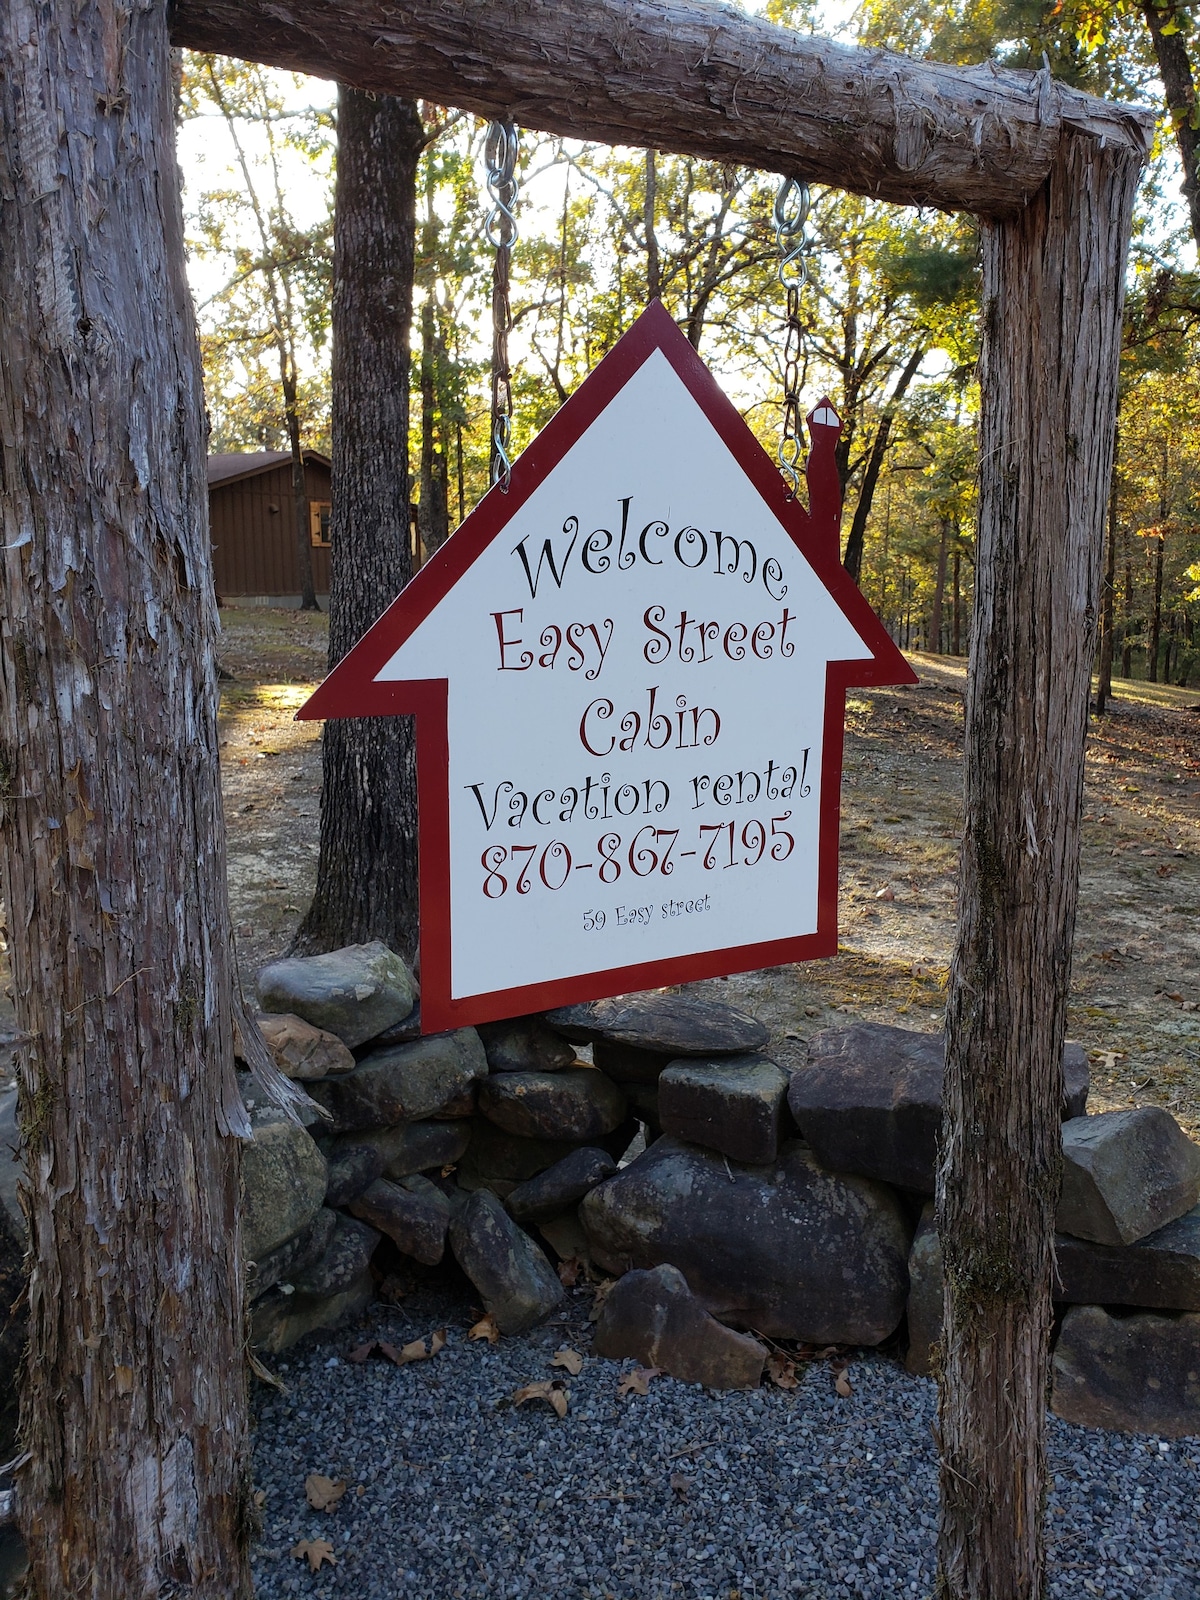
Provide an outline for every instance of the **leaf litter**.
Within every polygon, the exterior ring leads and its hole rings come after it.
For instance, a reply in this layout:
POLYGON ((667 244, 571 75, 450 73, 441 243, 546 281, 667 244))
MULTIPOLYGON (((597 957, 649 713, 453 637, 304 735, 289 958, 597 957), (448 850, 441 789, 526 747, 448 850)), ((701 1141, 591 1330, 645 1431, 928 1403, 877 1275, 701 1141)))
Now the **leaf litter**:
POLYGON ((290 1555, 294 1558, 308 1560, 312 1573, 318 1572, 327 1561, 331 1565, 336 1565, 336 1559, 333 1553, 333 1546, 329 1541, 322 1539, 315 1540, 302 1540, 290 1549, 290 1555))

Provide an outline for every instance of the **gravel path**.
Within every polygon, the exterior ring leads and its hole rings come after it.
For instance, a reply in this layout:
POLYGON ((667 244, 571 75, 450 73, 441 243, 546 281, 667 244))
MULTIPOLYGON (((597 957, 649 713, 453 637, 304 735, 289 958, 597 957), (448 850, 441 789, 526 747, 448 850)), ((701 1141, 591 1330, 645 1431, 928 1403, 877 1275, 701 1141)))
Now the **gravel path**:
MULTIPOLYGON (((464 1298, 449 1290, 424 1288, 397 1307, 376 1306, 350 1331, 314 1339, 277 1360, 286 1395, 259 1388, 255 1482, 266 1495, 256 1573, 259 1597, 347 1595, 363 1600, 519 1600, 548 1594, 563 1600, 764 1600, 791 1595, 814 1600, 925 1600, 932 1587, 936 1496, 934 1386, 875 1353, 851 1362, 852 1396, 839 1399, 827 1364, 813 1364, 798 1389, 715 1395, 663 1376, 644 1395, 617 1396, 620 1375, 634 1366, 590 1357, 589 1296, 579 1291, 560 1321, 495 1346, 466 1338, 472 1314, 464 1298), (381 1358, 351 1365, 344 1352, 367 1337, 404 1343, 445 1325, 449 1343, 431 1360, 398 1368, 381 1358), (562 1421, 541 1403, 514 1409, 506 1400, 522 1384, 556 1377, 570 1387, 570 1410, 562 1421), (350 1488, 332 1513, 308 1509, 303 1480, 312 1471, 347 1480, 350 1488), (328 1540, 338 1563, 315 1572, 289 1552, 297 1542, 328 1540), (578 1377, 550 1367, 551 1356, 567 1344, 587 1357, 578 1377)), ((1200 1600, 1200 1439, 1172 1444, 1075 1428, 1051 1422, 1050 1595, 1055 1600, 1200 1600)))

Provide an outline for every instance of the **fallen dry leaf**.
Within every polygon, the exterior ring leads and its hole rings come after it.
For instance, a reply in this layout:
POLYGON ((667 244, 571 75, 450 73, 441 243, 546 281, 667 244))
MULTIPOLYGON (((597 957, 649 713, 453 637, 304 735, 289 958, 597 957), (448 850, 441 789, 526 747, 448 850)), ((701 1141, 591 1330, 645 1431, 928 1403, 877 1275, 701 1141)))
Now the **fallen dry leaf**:
POLYGON ((492 1315, 488 1314, 470 1328, 467 1335, 470 1340, 486 1340, 489 1344, 494 1345, 499 1342, 501 1336, 497 1325, 492 1315))
POLYGON ((618 1386, 618 1397, 622 1397, 630 1393, 636 1393, 643 1396, 648 1394, 650 1382, 663 1374, 663 1369, 639 1367, 623 1375, 618 1386))
POLYGON ((511 1403, 518 1407, 532 1400, 542 1400, 549 1404, 561 1419, 567 1415, 569 1400, 569 1392, 560 1380, 545 1380, 530 1383, 518 1389, 511 1397, 511 1403))
POLYGON ((347 1352, 346 1359, 352 1363, 357 1364, 363 1364, 375 1350, 377 1346, 375 1341, 369 1341, 353 1348, 347 1352))
POLYGON ((293 1558, 307 1558, 312 1572, 318 1572, 324 1563, 336 1564, 332 1544, 324 1539, 304 1540, 292 1547, 290 1553, 293 1558))
POLYGON ((766 1371, 768 1376, 775 1385, 786 1391, 799 1387, 799 1380, 796 1376, 796 1362, 780 1353, 771 1353, 766 1362, 766 1371))
POLYGON ((578 1283, 582 1267, 582 1262, 578 1256, 562 1259, 558 1264, 557 1271, 561 1284, 567 1288, 574 1288, 578 1283))
POLYGON ((584 1358, 580 1353, 569 1347, 561 1347, 551 1360, 551 1366, 565 1369, 570 1375, 575 1376, 579 1374, 584 1364, 584 1358))
POLYGON ((598 1320, 606 1300, 617 1280, 613 1279, 604 1279, 594 1286, 594 1296, 593 1303, 588 1319, 593 1322, 598 1320))
POLYGON ((853 1393, 853 1389, 845 1371, 838 1371, 835 1376, 834 1386, 837 1394, 843 1398, 849 1398, 853 1393))
POLYGON ((692 1480, 681 1473, 672 1473, 669 1480, 669 1486, 680 1500, 686 1500, 687 1492, 691 1485, 692 1480))
POLYGON ((875 897, 876 900, 887 902, 894 902, 896 897, 894 891, 890 885, 888 885, 876 892, 875 897))
POLYGON ((424 1339, 419 1339, 408 1343, 399 1349, 387 1342, 380 1341, 378 1347, 381 1353, 396 1365, 401 1366, 426 1359, 429 1354, 424 1339))
POLYGON ((334 1480, 322 1474, 312 1473, 305 1479, 305 1492, 310 1507, 315 1510, 332 1511, 345 1493, 347 1485, 345 1480, 334 1480))
POLYGON ((447 1342, 447 1331, 444 1327, 434 1331, 430 1337, 430 1345, 429 1354, 431 1358, 437 1355, 447 1342))
POLYGON ((253 1492, 253 1503, 256 1509, 260 1511, 264 1508, 267 1499, 267 1495, 265 1490, 260 1489, 253 1492))

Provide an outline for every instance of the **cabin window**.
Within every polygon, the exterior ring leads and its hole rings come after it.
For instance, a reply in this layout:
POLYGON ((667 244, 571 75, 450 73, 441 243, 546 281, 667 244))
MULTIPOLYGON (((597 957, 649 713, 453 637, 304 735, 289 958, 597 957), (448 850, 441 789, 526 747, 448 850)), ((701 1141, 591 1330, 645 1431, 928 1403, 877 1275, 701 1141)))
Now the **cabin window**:
POLYGON ((310 502, 309 508, 311 541, 313 546, 327 548, 330 544, 330 524, 331 506, 329 502, 310 502))

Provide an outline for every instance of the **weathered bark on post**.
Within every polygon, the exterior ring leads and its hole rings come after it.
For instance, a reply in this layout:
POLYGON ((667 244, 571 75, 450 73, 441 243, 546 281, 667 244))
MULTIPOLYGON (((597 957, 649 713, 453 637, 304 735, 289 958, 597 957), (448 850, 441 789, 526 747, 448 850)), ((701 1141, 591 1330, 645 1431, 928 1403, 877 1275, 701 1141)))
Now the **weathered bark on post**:
POLYGON ((1043 184, 1067 126, 1117 127, 1136 120, 1135 108, 1113 106, 1034 73, 918 61, 885 51, 854 49, 782 27, 713 0, 410 0, 401 11, 365 0, 178 0, 171 15, 174 42, 196 50, 232 54, 341 81, 374 93, 421 97, 544 131, 785 172, 888 201, 1013 216, 1043 184))
POLYGON ((1061 1064, 1076 904, 1086 725, 1107 492, 1112 459, 1125 257, 1144 140, 1098 140, 1067 136, 1045 189, 1016 221, 985 225, 979 529, 971 663, 966 710, 965 818, 958 935, 947 1006, 947 1068, 937 1216, 945 1262, 945 1317, 940 1382, 942 1520, 939 1540, 940 1592, 951 1600, 1036 1600, 1043 1592, 1044 1417, 1051 1308, 1049 1270, 1061 1161, 1061 1064))
POLYGON ((0 847, 20 1041, 19 1099, 30 1235, 28 1339, 20 1433, 30 1458, 18 1475, 20 1521, 30 1551, 33 1591, 44 1600, 157 1600, 168 1593, 233 1600, 251 1593, 247 1548, 251 1519, 236 1132, 246 1127, 233 1072, 229 943, 216 733, 215 603, 209 554, 200 362, 184 265, 166 6, 12 0, 0 9, 0 465, 0 847))
MULTIPOLYGON (((410 579, 408 432, 416 172, 425 132, 413 103, 341 89, 339 100, 332 347, 332 457, 329 667, 336 665, 410 579)), ((378 938, 411 957, 417 941, 416 787, 411 717, 333 720, 325 724, 318 875, 314 897, 293 944, 298 951, 317 951, 378 938)))

